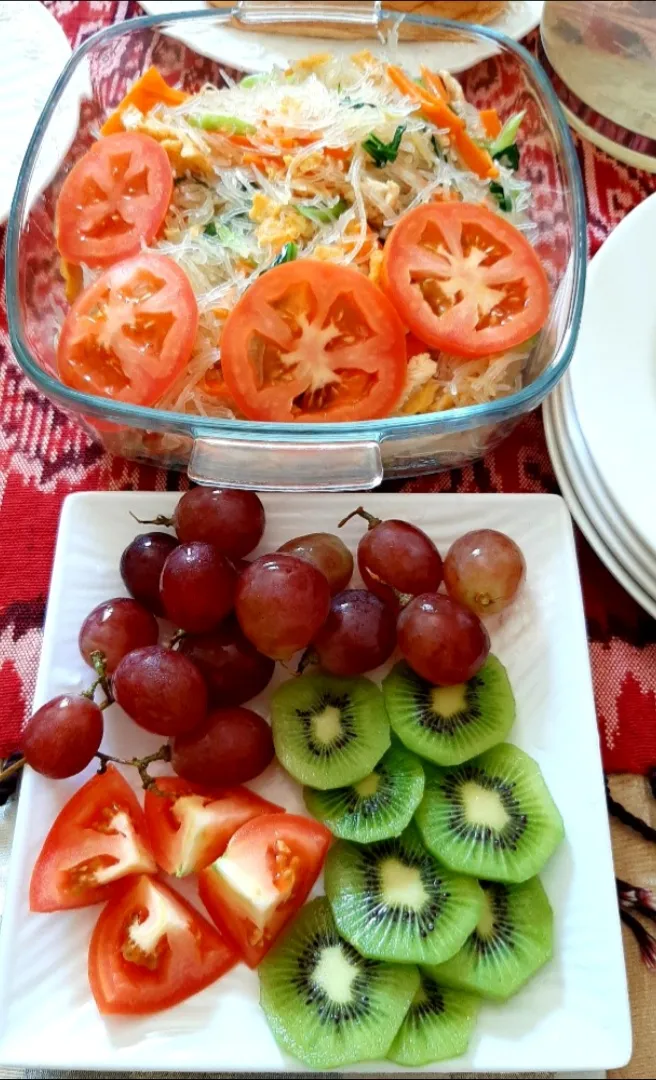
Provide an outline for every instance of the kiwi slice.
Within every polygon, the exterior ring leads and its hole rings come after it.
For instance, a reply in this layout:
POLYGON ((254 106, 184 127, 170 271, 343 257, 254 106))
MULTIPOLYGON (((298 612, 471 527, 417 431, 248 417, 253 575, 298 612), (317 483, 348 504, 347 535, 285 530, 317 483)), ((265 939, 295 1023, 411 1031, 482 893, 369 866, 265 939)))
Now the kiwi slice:
POLYGON ((465 1053, 475 1025, 480 1005, 479 999, 473 995, 439 985, 427 971, 421 971, 420 983, 409 1009, 387 1055, 388 1059, 400 1065, 415 1067, 457 1057, 465 1053))
POLYGON ((370 958, 402 963, 436 964, 450 958, 458 951, 477 924, 482 909, 483 897, 478 883, 469 878, 457 876, 438 863, 424 848, 414 825, 410 825, 400 837, 365 846, 339 841, 329 851, 325 865, 325 887, 339 931, 361 954, 370 958))
POLYGON ((365 959, 340 937, 327 899, 321 897, 304 906, 290 928, 274 946, 259 966, 260 1002, 275 1037, 282 1047, 311 1068, 325 1070, 359 1062, 384 1058, 419 986, 419 973, 414 966, 396 966, 365 959))
POLYGON ((383 681, 384 698, 392 729, 407 747, 422 757, 443 766, 460 764, 506 739, 515 718, 515 701, 505 668, 496 657, 490 655, 480 671, 466 683, 445 687, 435 686, 418 675, 404 662, 398 663, 383 681))
POLYGON ((359 781, 369 774, 390 745, 390 731, 382 694, 378 687, 367 678, 340 678, 320 672, 300 676, 285 683, 273 694, 271 702, 271 724, 276 755, 286 770, 299 782, 321 790, 336 788, 359 781))
POLYGON ((476 993, 484 997, 502 1001, 516 993, 536 971, 551 958, 553 949, 553 914, 543 886, 537 877, 518 885, 481 882, 485 897, 483 911, 476 928, 462 948, 453 958, 441 965, 430 968, 430 974, 442 984, 476 993))
POLYGON ((536 762, 519 748, 507 743, 495 747, 471 761, 449 769, 427 766, 424 797, 415 815, 416 822, 426 847, 443 863, 454 871, 488 880, 515 883, 526 881, 540 871, 564 836, 563 823, 536 762))
POLYGON ((423 796, 424 784, 423 768, 416 757, 399 744, 393 744, 370 774, 353 785, 326 792, 304 788, 304 799, 310 813, 325 824, 336 837, 362 843, 369 843, 399 835, 409 823, 423 796))

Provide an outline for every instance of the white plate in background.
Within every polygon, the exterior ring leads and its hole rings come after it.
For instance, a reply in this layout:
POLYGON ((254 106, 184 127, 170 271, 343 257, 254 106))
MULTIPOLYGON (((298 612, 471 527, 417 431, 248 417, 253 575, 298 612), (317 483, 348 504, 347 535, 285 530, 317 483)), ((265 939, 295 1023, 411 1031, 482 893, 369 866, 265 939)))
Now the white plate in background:
MULTIPOLYGON (((509 1004, 484 1006, 467 1056, 412 1071, 417 1074, 561 1071, 565 1074, 624 1066, 631 1053, 631 1029, 624 960, 581 593, 571 521, 561 498, 546 495, 368 494, 365 507, 378 516, 407 518, 426 530, 443 553, 457 536, 474 527, 493 527, 509 533, 523 549, 528 569, 527 583, 514 606, 489 622, 493 650, 508 668, 519 714, 510 739, 536 758, 565 821, 566 838, 542 874, 555 914, 555 958, 509 1004)), ((73 1069, 236 1072, 305 1071, 278 1048, 258 1004, 258 975, 241 964, 208 989, 171 1010, 148 1017, 103 1019, 95 1008, 87 983, 87 946, 99 907, 46 915, 28 912, 28 886, 32 866, 55 815, 86 776, 56 783, 27 770, 23 780, 0 941, 0 1065, 73 1069)), ((90 681, 76 639, 82 619, 100 601, 125 592, 118 571, 120 553, 139 530, 129 512, 146 519, 172 511, 178 498, 172 493, 77 493, 65 501, 59 530, 36 694, 36 706, 65 689, 78 692, 90 681)), ((329 531, 358 503, 352 494, 290 495, 266 495, 267 529, 257 553, 275 549, 286 539, 313 529, 329 531)), ((150 752, 160 741, 126 720, 116 706, 106 718, 104 749, 121 757, 150 752)), ((300 788, 274 764, 253 786, 264 795, 302 813, 300 788)), ((403 1069, 387 1062, 347 1067, 347 1074, 405 1074, 403 1069)), ((353 551, 363 531, 363 523, 353 519, 341 533, 353 551)), ((267 690, 253 704, 266 716, 267 690)))
MULTIPOLYGON (((384 53, 382 45, 371 39, 334 40, 242 30, 208 20, 203 25, 181 22, 167 32, 199 53, 230 67, 247 72, 262 72, 276 66, 287 67, 291 63, 328 46, 335 56, 347 56, 365 46, 375 53, 384 53)), ((442 41, 422 42, 401 42, 393 54, 395 59, 413 74, 418 74, 421 64, 438 70, 462 71, 495 53, 495 45, 483 41, 479 44, 442 41)), ((488 26, 518 41, 539 24, 545 0, 510 0, 505 11, 488 26)), ((163 15, 189 11, 196 7, 201 11, 208 11, 208 6, 201 2, 191 4, 182 0, 139 0, 141 6, 148 14, 163 15)))
POLYGON ((610 496, 647 548, 656 556, 656 503, 653 474, 656 457, 656 194, 652 195, 625 217, 607 239, 589 266, 581 328, 570 370, 571 391, 581 431, 591 457, 610 496))

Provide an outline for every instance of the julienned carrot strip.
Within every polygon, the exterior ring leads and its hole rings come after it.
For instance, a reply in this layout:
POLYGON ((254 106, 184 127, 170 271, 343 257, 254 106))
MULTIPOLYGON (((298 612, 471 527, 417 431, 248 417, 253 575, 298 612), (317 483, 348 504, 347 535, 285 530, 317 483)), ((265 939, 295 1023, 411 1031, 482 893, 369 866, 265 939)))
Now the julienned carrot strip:
POLYGON ((401 92, 416 102, 420 111, 438 127, 448 130, 455 146, 465 165, 473 172, 483 178, 492 178, 498 176, 498 170, 487 151, 476 144, 467 133, 464 121, 451 110, 445 101, 426 91, 415 83, 397 66, 389 65, 386 72, 394 84, 401 92))
POLYGON ((282 157, 277 155, 267 155, 254 153, 245 153, 243 157, 243 164, 248 165, 253 165, 261 170, 265 169, 267 165, 278 165, 282 163, 282 157))
POLYGON ((487 137, 493 139, 499 135, 502 129, 502 125, 496 108, 481 110, 479 114, 483 128, 487 137))
POLYGON ((107 119, 101 129, 101 135, 109 135, 123 130, 122 115, 129 106, 134 106, 146 115, 157 103, 163 103, 167 105, 179 105, 187 99, 187 94, 170 86, 153 65, 132 86, 113 113, 107 119))
POLYGON ((420 70, 422 78, 426 87, 433 95, 441 98, 448 102, 448 94, 445 86, 440 76, 436 73, 432 72, 423 65, 420 70))

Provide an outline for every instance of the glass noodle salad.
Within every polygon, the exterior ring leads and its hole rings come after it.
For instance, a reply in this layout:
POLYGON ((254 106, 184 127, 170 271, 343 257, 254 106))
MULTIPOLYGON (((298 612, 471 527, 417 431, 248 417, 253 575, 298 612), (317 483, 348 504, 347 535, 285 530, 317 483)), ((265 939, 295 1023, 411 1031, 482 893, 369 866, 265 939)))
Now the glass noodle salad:
POLYGON ((424 70, 419 81, 364 51, 344 60, 317 53, 291 67, 189 95, 170 87, 154 67, 144 73, 103 127, 97 141, 66 177, 58 202, 56 228, 70 308, 57 345, 60 378, 74 388, 117 400, 210 417, 283 422, 352 421, 431 412, 485 402, 518 390, 534 336, 547 320, 550 298, 546 275, 531 245, 530 186, 518 176, 519 156, 516 139, 524 114, 506 117, 473 108, 452 75, 424 70))

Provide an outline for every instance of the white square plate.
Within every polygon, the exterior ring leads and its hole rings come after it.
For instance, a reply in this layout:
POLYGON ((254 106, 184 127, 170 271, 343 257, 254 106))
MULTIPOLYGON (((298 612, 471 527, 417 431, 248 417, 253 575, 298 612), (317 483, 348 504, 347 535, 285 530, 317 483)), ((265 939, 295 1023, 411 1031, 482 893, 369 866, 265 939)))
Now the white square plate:
MULTIPOLYGON (((507 667, 517 700, 518 718, 511 739, 537 759, 565 822, 566 838, 542 877, 555 912, 555 959, 515 998, 503 1007, 485 1005, 467 1056, 419 1072, 579 1071, 618 1067, 627 1063, 631 1048, 630 1015, 579 579, 570 518, 561 499, 549 495, 367 495, 366 508, 381 516, 406 518, 426 529, 443 553, 457 536, 474 527, 494 527, 509 533, 525 552, 529 578, 518 603, 490 624, 493 649, 507 667)), ((280 1051, 258 1006, 258 976, 241 964, 210 988, 170 1011, 137 1019, 103 1019, 96 1010, 87 984, 87 945, 99 908, 46 915, 30 914, 27 903, 30 872, 51 822, 82 779, 53 783, 27 770, 23 780, 0 945, 0 1064, 77 1069, 191 1071, 302 1071, 303 1067, 280 1051)), ((83 618, 99 602, 125 592, 118 572, 119 556, 136 531, 130 511, 145 519, 173 509, 177 496, 163 493, 86 493, 67 498, 61 517, 35 704, 65 690, 80 690, 91 680, 77 650, 77 634, 83 618)), ((266 496, 267 526, 262 553, 309 529, 330 531, 357 504, 354 495, 266 496)), ((114 708, 107 714, 104 749, 123 757, 151 751, 162 741, 141 731, 114 708)), ((296 812, 304 812, 298 786, 273 765, 253 787, 296 812)), ((388 1062, 349 1068, 349 1073, 406 1073, 388 1062)), ((354 551, 364 524, 354 519, 342 532, 354 551)), ((254 705, 266 712, 266 692, 254 705)))

